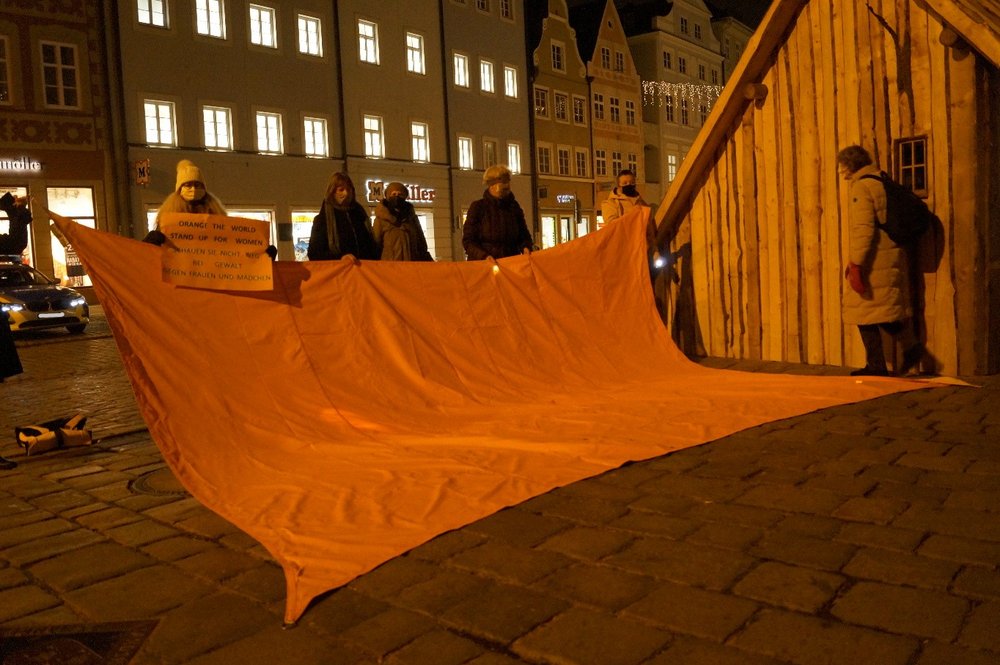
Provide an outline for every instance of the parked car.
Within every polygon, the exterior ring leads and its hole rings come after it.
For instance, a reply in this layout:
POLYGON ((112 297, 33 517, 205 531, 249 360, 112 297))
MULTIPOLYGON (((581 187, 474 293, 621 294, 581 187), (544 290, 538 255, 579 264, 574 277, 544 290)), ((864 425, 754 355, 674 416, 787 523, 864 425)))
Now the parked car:
POLYGON ((0 310, 10 323, 11 330, 15 332, 66 327, 69 332, 75 334, 83 333, 89 322, 89 307, 84 297, 74 289, 62 286, 34 268, 13 260, 0 258, 0 310))

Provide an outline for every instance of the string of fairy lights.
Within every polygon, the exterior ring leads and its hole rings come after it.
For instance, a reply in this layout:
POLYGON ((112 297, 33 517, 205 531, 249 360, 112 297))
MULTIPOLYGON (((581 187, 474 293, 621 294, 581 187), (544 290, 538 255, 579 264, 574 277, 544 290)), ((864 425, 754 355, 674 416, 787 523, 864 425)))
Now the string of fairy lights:
POLYGON ((642 83, 642 97, 644 106, 664 106, 667 96, 675 103, 681 100, 688 100, 692 105, 697 104, 709 107, 718 99, 723 88, 719 85, 688 83, 684 82, 644 81, 642 83))

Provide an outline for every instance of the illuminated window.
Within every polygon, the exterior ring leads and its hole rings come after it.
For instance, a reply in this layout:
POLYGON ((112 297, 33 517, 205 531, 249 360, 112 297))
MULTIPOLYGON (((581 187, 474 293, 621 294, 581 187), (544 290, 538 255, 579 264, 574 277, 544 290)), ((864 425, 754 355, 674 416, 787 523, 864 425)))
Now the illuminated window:
POLYGON ((625 111, 626 125, 633 126, 636 124, 636 111, 635 102, 632 100, 625 100, 625 111))
POLYGON ((206 148, 217 150, 231 150, 233 146, 232 133, 231 110, 225 107, 209 106, 203 106, 203 128, 204 144, 206 148))
POLYGON ((557 149, 557 162, 558 174, 561 175, 568 176, 570 172, 570 149, 561 147, 557 149))
POLYGON ((633 173, 637 173, 637 154, 633 153, 627 153, 627 168, 633 172, 633 173))
POLYGON ((6 36, 0 36, 0 105, 9 105, 11 102, 10 81, 8 51, 8 40, 6 36))
POLYGON ((372 158, 380 158, 384 157, 384 150, 383 127, 382 118, 378 116, 365 115, 363 118, 363 125, 365 148, 365 156, 372 158))
POLYGON ((560 72, 565 71, 564 50, 563 44, 553 41, 551 44, 551 59, 552 69, 560 72))
POLYGON ((512 66, 504 66, 505 96, 512 98, 518 98, 517 69, 512 66))
POLYGON ((138 0, 137 5, 137 18, 139 23, 159 27, 166 27, 166 0, 138 0))
POLYGON ((198 34, 216 38, 225 39, 225 9, 223 0, 196 0, 196 30, 198 34))
POLYGON ((482 91, 491 94, 495 92, 494 73, 494 66, 493 62, 486 60, 480 60, 480 85, 482 91))
POLYGON ((144 103, 145 128, 146 144, 153 146, 177 146, 176 138, 174 104, 171 102, 146 99, 144 103))
POLYGON ((914 191, 918 196, 927 197, 929 188, 928 180, 927 141, 926 137, 902 139, 896 143, 897 169, 896 177, 898 182, 914 191))
POLYGON ((621 123, 620 106, 620 102, 618 98, 614 97, 610 97, 609 99, 610 121, 616 123, 621 123))
POLYGON ((575 151, 576 165, 576 171, 575 175, 578 177, 587 177, 588 173, 588 165, 589 159, 586 151, 578 149, 575 151))
POLYGON ((413 161, 418 162, 428 162, 430 159, 429 150, 428 127, 427 123, 411 122, 411 135, 412 157, 413 161))
POLYGON ((567 95, 562 93, 554 93, 553 98, 554 116, 557 121, 568 122, 569 114, 569 100, 567 95))
POLYGON ((507 165, 513 174, 521 173, 521 149, 519 144, 515 143, 507 143, 507 165))
POLYGON ((551 172, 551 148, 546 146, 539 145, 537 150, 538 172, 547 174, 551 172))
POLYGON ((606 151, 602 149, 598 150, 595 150, 595 174, 598 176, 607 176, 607 166, 606 151))
MULTIPOLYGON (((93 187, 51 187, 46 189, 47 203, 52 209, 82 225, 91 228, 96 228, 96 222, 93 187)), ((54 234, 51 234, 51 246, 53 266, 53 276, 68 286, 89 286, 93 283, 86 274, 77 254, 71 247, 64 247, 54 234)))
POLYGON ((280 114, 269 112, 256 112, 257 143, 258 151, 263 154, 283 154, 282 119, 280 114))
POLYGON ((609 48, 605 47, 601 47, 600 52, 601 62, 601 66, 603 69, 610 70, 611 66, 611 52, 609 48))
POLYGON ((678 163, 678 158, 676 154, 667 154, 667 181, 671 182, 675 179, 677 171, 678 163))
POLYGON ((573 123, 580 125, 586 125, 586 117, 585 113, 586 101, 584 97, 574 95, 572 100, 573 110, 573 123))
POLYGON ((323 118, 311 117, 306 116, 304 119, 303 134, 304 138, 304 153, 310 157, 329 157, 327 120, 323 118))
POLYGON ((594 94, 593 100, 594 110, 594 116, 596 120, 603 120, 605 116, 604 109, 604 98, 603 94, 594 94))
POLYGON ((425 65, 424 42, 422 35, 408 32, 406 36, 407 71, 421 75, 426 73, 425 65))
POLYGON ((496 140, 490 139, 484 139, 483 148, 483 168, 485 169, 497 164, 497 154, 498 148, 496 140))
POLYGON ((378 27, 375 23, 360 19, 357 22, 359 53, 359 59, 363 62, 374 64, 379 64, 378 33, 378 27))
POLYGON ((50 42, 41 42, 41 48, 45 106, 50 107, 79 108, 77 49, 76 45, 50 42))
POLYGON ((469 74, 468 57, 462 54, 456 53, 453 56, 454 76, 455 86, 467 88, 470 86, 469 74))
POLYGON ((622 159, 621 152, 613 151, 612 156, 611 162, 612 174, 617 175, 622 169, 622 159))
POLYGON ((473 141, 472 137, 458 136, 458 143, 459 168, 468 170, 474 168, 473 155, 473 141))
POLYGON ((275 9, 261 5, 249 4, 249 12, 250 42, 256 45, 271 48, 277 48, 277 39, 275 15, 275 9))
POLYGON ((318 56, 323 56, 322 45, 321 21, 317 18, 300 14, 297 18, 299 52, 303 54, 318 56))
POLYGON ((534 103, 535 116, 541 118, 549 118, 549 93, 547 89, 535 87, 534 92, 534 103))

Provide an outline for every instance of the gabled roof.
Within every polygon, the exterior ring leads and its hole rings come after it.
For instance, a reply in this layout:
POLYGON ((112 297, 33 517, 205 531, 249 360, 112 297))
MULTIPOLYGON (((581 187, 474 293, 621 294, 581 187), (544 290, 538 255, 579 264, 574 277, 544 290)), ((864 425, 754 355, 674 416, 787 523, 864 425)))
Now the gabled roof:
MULTIPOLYGON (((811 0, 775 0, 748 43, 742 57, 683 162, 654 217, 658 227, 657 242, 662 245, 675 231, 701 183, 701 177, 715 162, 717 152, 727 140, 731 128, 751 101, 744 95, 748 85, 759 83, 772 63, 774 53, 785 41, 801 10, 811 0)), ((941 18, 942 22, 952 27, 967 43, 995 66, 1000 67, 1000 0, 911 0, 941 18)), ((825 3, 830 0, 813 0, 825 3)))

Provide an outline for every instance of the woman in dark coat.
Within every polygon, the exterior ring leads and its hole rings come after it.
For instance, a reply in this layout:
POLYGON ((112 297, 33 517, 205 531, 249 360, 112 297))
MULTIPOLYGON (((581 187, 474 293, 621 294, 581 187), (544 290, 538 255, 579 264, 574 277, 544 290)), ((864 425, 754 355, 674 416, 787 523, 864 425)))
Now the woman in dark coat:
POLYGON ((483 260, 490 256, 495 259, 530 252, 533 245, 532 236, 527 227, 523 211, 510 190, 511 171, 505 166, 497 165, 485 170, 483 181, 487 188, 482 198, 471 203, 463 229, 463 246, 469 260, 483 260))
POLYGON ((22 373, 23 369, 19 359, 14 340, 7 317, 6 313, 0 312, 0 382, 9 377, 22 373))
POLYGON ((321 212, 314 218, 307 254, 309 260, 336 260, 348 254, 363 260, 378 260, 379 254, 372 232, 370 220, 364 209, 355 199, 355 189, 352 181, 346 174, 338 172, 332 175, 329 181, 321 212))

